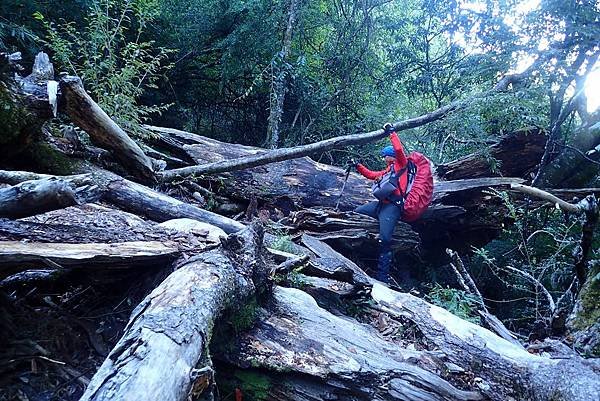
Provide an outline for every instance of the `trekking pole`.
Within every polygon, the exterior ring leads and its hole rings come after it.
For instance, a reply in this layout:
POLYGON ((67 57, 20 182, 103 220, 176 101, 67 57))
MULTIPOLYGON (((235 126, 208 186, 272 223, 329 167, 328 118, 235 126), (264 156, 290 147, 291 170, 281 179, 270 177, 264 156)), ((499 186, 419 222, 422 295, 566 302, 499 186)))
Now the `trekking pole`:
POLYGON ((343 195, 347 181, 349 177, 350 172, 352 167, 351 165, 348 165, 346 169, 346 174, 344 179, 342 188, 339 196, 335 206, 335 209, 338 210, 339 206, 339 204, 343 195))

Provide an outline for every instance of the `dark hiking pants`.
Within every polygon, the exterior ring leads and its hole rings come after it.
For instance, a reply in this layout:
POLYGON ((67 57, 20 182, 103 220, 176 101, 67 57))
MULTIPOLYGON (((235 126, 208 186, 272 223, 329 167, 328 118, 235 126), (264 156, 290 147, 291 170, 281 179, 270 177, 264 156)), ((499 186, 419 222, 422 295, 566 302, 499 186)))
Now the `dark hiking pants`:
POLYGON ((379 223, 380 248, 378 264, 377 279, 384 282, 388 282, 389 278, 389 272, 392 259, 391 243, 394 230, 396 225, 400 219, 402 212, 399 207, 392 203, 385 203, 377 201, 373 201, 359 207, 355 211, 378 219, 379 223))

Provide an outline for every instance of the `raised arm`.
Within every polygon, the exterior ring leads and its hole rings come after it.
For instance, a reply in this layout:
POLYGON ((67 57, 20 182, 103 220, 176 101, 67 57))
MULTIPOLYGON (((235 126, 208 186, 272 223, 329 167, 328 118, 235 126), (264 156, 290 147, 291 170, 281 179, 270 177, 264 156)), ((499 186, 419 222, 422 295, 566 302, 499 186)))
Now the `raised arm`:
POLYGON ((406 156, 404 152, 403 146, 401 142, 398 137, 397 133, 394 131, 392 131, 389 137, 391 142, 394 149, 395 156, 397 161, 400 165, 402 167, 406 166, 407 162, 408 162, 406 156))

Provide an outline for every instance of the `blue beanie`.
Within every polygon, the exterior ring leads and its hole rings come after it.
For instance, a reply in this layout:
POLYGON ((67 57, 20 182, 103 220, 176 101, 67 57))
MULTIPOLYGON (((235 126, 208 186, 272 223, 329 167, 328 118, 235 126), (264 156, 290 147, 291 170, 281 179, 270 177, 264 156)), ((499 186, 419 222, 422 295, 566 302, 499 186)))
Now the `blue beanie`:
POLYGON ((380 150, 380 155, 383 157, 387 156, 394 157, 395 157, 395 152, 393 146, 389 145, 380 150))

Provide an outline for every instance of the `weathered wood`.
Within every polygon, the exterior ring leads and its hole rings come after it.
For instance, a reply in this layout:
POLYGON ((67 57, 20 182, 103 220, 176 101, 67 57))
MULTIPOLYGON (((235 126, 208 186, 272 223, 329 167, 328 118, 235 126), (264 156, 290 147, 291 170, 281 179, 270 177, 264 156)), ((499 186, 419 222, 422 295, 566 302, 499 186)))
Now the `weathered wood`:
MULTIPOLYGON (((309 158, 305 157, 297 159, 284 161, 242 171, 234 171, 219 177, 200 176, 196 178, 207 186, 212 186, 215 193, 245 202, 253 197, 285 212, 314 207, 328 207, 334 209, 338 200, 345 175, 343 168, 315 162, 309 158)), ((146 127, 157 135, 167 138, 173 146, 178 143, 179 148, 195 159, 199 164, 216 162, 264 153, 264 149, 253 147, 226 143, 178 130, 155 127, 146 127)), ((433 195, 440 201, 453 193, 489 187, 503 187, 512 183, 523 183, 522 178, 531 167, 527 164, 520 169, 513 163, 508 171, 515 173, 515 178, 485 178, 485 173, 477 180, 462 180, 451 183, 436 181, 433 195)), ((342 211, 349 211, 373 199, 368 181, 358 174, 351 172, 338 208, 342 211)), ((524 148, 534 153, 536 148, 536 136, 515 134, 524 148), (530 146, 528 140, 534 141, 530 146)), ((509 138, 501 145, 497 145, 497 154, 501 149, 503 155, 508 154, 503 148, 512 143, 509 138)), ((490 170, 486 164, 484 171, 490 170)), ((532 154, 531 159, 537 157, 532 154)))
POLYGON ((523 349, 495 335, 489 331, 459 318, 444 310, 410 294, 396 292, 376 283, 370 293, 378 309, 398 317, 406 317, 414 323, 422 334, 433 347, 442 351, 451 362, 479 376, 486 389, 485 393, 491 400, 522 399, 547 400, 558 397, 563 400, 593 401, 600 398, 600 388, 596 385, 600 380, 600 374, 594 370, 580 358, 574 358, 559 360, 532 355, 523 349))
MULTIPOLYGON (((235 232, 245 228, 243 224, 231 219, 186 203, 169 196, 123 178, 107 171, 91 167, 92 173, 62 177, 58 177, 67 182, 77 184, 92 181, 95 185, 94 191, 104 200, 116 206, 159 222, 180 218, 188 218, 208 223, 222 229, 227 233, 235 232)), ((0 170, 0 182, 17 182, 21 179, 30 178, 47 178, 47 175, 37 175, 33 173, 6 171, 0 170)))
MULTIPOLYGON (((378 240, 379 224, 377 220, 368 216, 352 212, 340 212, 332 209, 318 208, 310 208, 291 213, 288 217, 282 220, 283 224, 306 233, 318 239, 342 248, 353 248, 361 246, 378 247, 378 240)), ((420 240, 419 236, 408 223, 400 222, 396 226, 392 240, 392 247, 399 251, 410 252, 419 246, 420 240)))
POLYGON ((100 243, 72 244, 58 243, 44 243, 13 241, 0 241, 0 269, 5 272, 8 266, 22 270, 29 268, 42 266, 54 268, 68 267, 91 268, 101 267, 106 268, 122 268, 134 265, 162 265, 180 255, 180 250, 175 243, 161 242, 154 241, 115 243, 108 244, 100 243))
POLYGON ((536 127, 530 127, 513 132, 501 138, 499 142, 492 145, 483 151, 472 154, 444 164, 436 165, 436 173, 441 180, 454 180, 496 176, 525 178, 528 173, 535 170, 544 152, 546 137, 544 130, 536 127))
POLYGON ((167 195, 160 193, 142 185, 123 179, 117 179, 110 182, 107 187, 104 198, 109 202, 114 204, 125 210, 138 214, 146 216, 155 221, 162 222, 173 219, 182 218, 190 218, 211 224, 222 229, 227 233, 237 232, 245 227, 243 224, 231 219, 178 200, 167 195))
MULTIPOLYGON (((370 327, 346 317, 337 317, 317 306, 313 298, 299 290, 276 288, 274 304, 261 312, 258 323, 234 342, 235 352, 218 353, 218 357, 242 369, 261 368, 254 373, 274 385, 263 388, 267 399, 303 401, 324 399, 357 400, 425 400, 446 401, 482 399, 495 401, 518 400, 548 400, 558 397, 565 400, 590 401, 598 399, 600 390, 597 386, 600 375, 582 359, 572 354, 561 360, 534 355, 502 339, 485 329, 465 321, 440 308, 408 294, 397 293, 376 283, 372 290, 374 305, 365 304, 366 309, 376 308, 379 314, 370 327), (402 333, 411 333, 405 339, 402 333)), ((244 383, 237 383, 244 393, 244 383)))
POLYGON ((72 121, 87 132, 92 142, 103 148, 108 149, 122 165, 138 179, 147 182, 155 180, 151 161, 134 141, 111 119, 85 91, 79 78, 71 76, 61 77, 60 86, 64 102, 64 110, 72 121))
POLYGON ((73 205, 78 203, 78 199, 73 187, 66 182, 62 180, 54 178, 50 178, 41 180, 27 181, 11 187, 5 188, 0 188, 0 217, 18 218, 29 216, 40 213, 73 205))
MULTIPOLYGON (((273 386, 265 389, 267 399, 301 401, 331 399, 352 401, 363 400, 479 400, 484 398, 474 385, 465 390, 450 384, 451 377, 444 377, 437 373, 445 371, 443 362, 433 353, 411 350, 400 344, 385 340, 375 328, 359 323, 350 318, 336 316, 319 307, 313 298, 300 290, 277 287, 274 292, 274 304, 267 310, 263 310, 257 324, 235 342, 236 352, 219 353, 218 357, 245 369, 252 367, 286 372, 286 375, 274 376, 273 386)), ((247 389, 240 383, 242 393, 247 389)))
POLYGON ((211 367, 209 357, 206 353, 214 323, 225 307, 243 303, 244 299, 256 292, 258 287, 264 285, 269 269, 262 256, 262 241, 260 230, 250 228, 228 238, 223 247, 203 253, 185 262, 151 293, 142 302, 134 311, 122 337, 94 376, 81 400, 128 400, 148 398, 165 401, 183 401, 190 397, 197 397, 213 384, 211 367))
POLYGON ((364 285, 371 285, 376 281, 370 277, 358 266, 353 262, 334 250, 328 245, 309 235, 305 234, 302 237, 302 243, 320 258, 327 259, 333 259, 340 263, 351 271, 353 276, 352 279, 353 283, 364 285))

